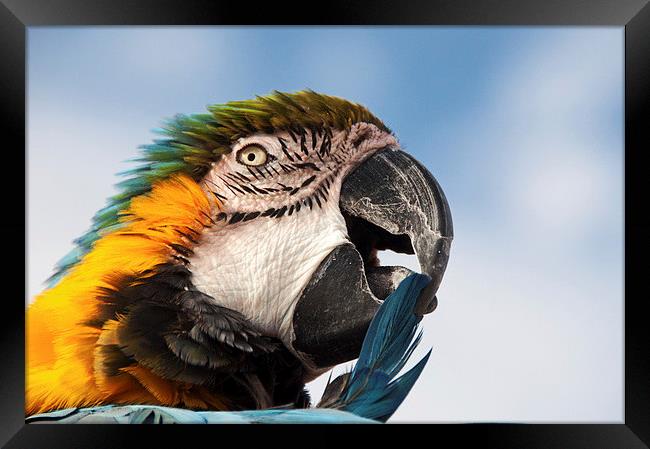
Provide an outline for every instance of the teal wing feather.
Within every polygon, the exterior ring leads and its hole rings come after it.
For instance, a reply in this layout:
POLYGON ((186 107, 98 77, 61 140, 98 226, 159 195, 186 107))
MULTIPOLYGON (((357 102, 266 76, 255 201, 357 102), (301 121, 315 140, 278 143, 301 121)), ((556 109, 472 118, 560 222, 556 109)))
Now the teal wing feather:
POLYGON ((27 423, 88 424, 283 424, 334 423, 338 424, 347 423, 378 423, 349 412, 331 409, 302 409, 262 410, 231 412, 215 412, 195 411, 169 407, 138 405, 117 406, 110 405, 101 407, 83 408, 74 408, 30 416, 26 419, 27 423))
POLYGON ((345 386, 331 406, 370 419, 385 422, 396 410, 406 397, 428 361, 431 350, 412 368, 402 376, 396 378, 421 340, 421 331, 416 335, 421 317, 413 313, 420 291, 431 281, 427 275, 412 274, 401 283, 397 290, 386 299, 372 321, 363 343, 359 358, 354 367, 347 377, 345 386))

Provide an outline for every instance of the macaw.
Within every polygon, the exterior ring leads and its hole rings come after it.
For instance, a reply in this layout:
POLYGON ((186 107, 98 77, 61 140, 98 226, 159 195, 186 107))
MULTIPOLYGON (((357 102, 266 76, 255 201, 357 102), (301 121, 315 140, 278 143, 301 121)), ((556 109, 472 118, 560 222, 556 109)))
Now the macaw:
POLYGON ((408 373, 393 381, 419 340, 412 341, 420 317, 436 308, 436 294, 447 264, 453 233, 450 209, 442 189, 426 168, 402 150, 391 130, 361 104, 307 90, 294 93, 275 92, 255 99, 208 106, 208 114, 178 115, 158 130, 164 137, 144 146, 137 165, 118 186, 120 191, 94 217, 90 230, 76 241, 75 249, 60 261, 47 287, 28 307, 26 341, 26 415, 31 416, 68 416, 60 410, 87 410, 86 414, 118 407, 132 407, 122 415, 135 416, 141 406, 162 415, 169 406, 190 413, 242 411, 239 419, 253 420, 263 411, 286 416, 312 404, 304 385, 342 362, 359 359, 353 371, 329 383, 318 408, 351 411, 364 418, 385 420, 399 404, 423 368, 426 358, 408 373), (416 255, 422 274, 401 267, 381 266, 376 252, 386 249, 416 255))

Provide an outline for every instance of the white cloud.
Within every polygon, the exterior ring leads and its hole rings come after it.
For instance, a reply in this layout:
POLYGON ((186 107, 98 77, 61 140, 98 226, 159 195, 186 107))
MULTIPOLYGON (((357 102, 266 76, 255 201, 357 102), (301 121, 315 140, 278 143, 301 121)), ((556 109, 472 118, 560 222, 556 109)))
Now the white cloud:
POLYGON ((588 31, 550 40, 510 63, 479 110, 472 115, 457 145, 480 149, 481 159, 467 159, 468 164, 481 164, 464 183, 478 189, 477 198, 488 200, 488 215, 472 214, 472 203, 453 210, 456 232, 449 267, 439 293, 439 308, 423 321, 424 337, 416 359, 433 346, 432 356, 420 379, 392 422, 590 422, 621 422, 623 415, 623 359, 622 250, 602 245, 604 231, 622 242, 622 143, 621 124, 603 121, 603 117, 613 117, 612 104, 622 97, 622 37, 588 31), (491 221, 480 224, 482 215, 491 221), (588 248, 578 245, 586 239, 588 248))
POLYGON ((526 156, 519 158, 513 158, 513 163, 515 176, 510 180, 510 198, 513 215, 519 219, 518 224, 527 226, 534 231, 561 233, 567 238, 580 233, 597 231, 596 221, 608 220, 607 214, 612 208, 620 209, 622 196, 616 194, 622 192, 622 181, 620 167, 622 156, 617 159, 604 157, 602 153, 595 152, 581 147, 579 143, 573 145, 563 142, 549 151, 532 143, 527 144, 526 156))
POLYGON ((622 115, 617 123, 610 122, 617 119, 612 112, 612 106, 616 100, 622 101, 623 77, 621 30, 617 38, 612 38, 614 30, 607 33, 585 30, 569 39, 561 35, 549 39, 504 71, 506 75, 500 84, 494 86, 489 108, 497 129, 488 131, 483 140, 491 147, 499 147, 500 151, 496 164, 501 164, 490 176, 503 176, 502 186, 508 194, 505 200, 506 213, 516 219, 513 225, 527 227, 532 231, 561 231, 569 237, 596 229, 594 223, 599 219, 606 226, 619 225, 621 216, 610 212, 622 207, 622 186, 623 154, 622 115))

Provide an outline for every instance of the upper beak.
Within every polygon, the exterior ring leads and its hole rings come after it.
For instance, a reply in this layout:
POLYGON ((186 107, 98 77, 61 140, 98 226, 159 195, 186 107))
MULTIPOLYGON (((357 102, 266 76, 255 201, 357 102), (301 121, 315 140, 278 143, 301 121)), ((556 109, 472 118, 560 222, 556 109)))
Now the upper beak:
POLYGON ((437 303, 436 294, 446 268, 453 234, 453 227, 449 206, 440 186, 428 170, 412 157, 398 149, 386 148, 369 158, 345 179, 340 193, 340 210, 345 218, 351 243, 338 246, 322 262, 303 291, 295 309, 293 318, 294 338, 292 345, 311 369, 320 370, 358 357, 365 333, 379 305, 411 272, 405 267, 379 267, 375 251, 387 249, 416 255, 422 272, 431 278, 429 285, 420 293, 415 312, 420 315, 433 311, 437 303))

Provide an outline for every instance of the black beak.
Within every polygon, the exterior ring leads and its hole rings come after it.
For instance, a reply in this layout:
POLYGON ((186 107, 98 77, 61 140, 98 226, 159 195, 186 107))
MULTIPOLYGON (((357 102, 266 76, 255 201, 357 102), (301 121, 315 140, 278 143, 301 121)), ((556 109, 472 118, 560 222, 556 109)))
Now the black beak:
POLYGON ((380 266, 376 254, 378 250, 388 249, 398 252, 416 255, 422 272, 432 278, 429 284, 421 293, 414 313, 421 315, 433 311, 437 303, 436 294, 447 264, 453 232, 451 213, 443 191, 430 172, 411 156, 397 149, 385 148, 364 162, 343 181, 340 198, 340 210, 345 218, 351 243, 338 246, 323 261, 304 290, 296 306, 293 318, 294 334, 293 347, 315 371, 357 358, 368 326, 380 304, 412 272, 404 267, 380 266))

